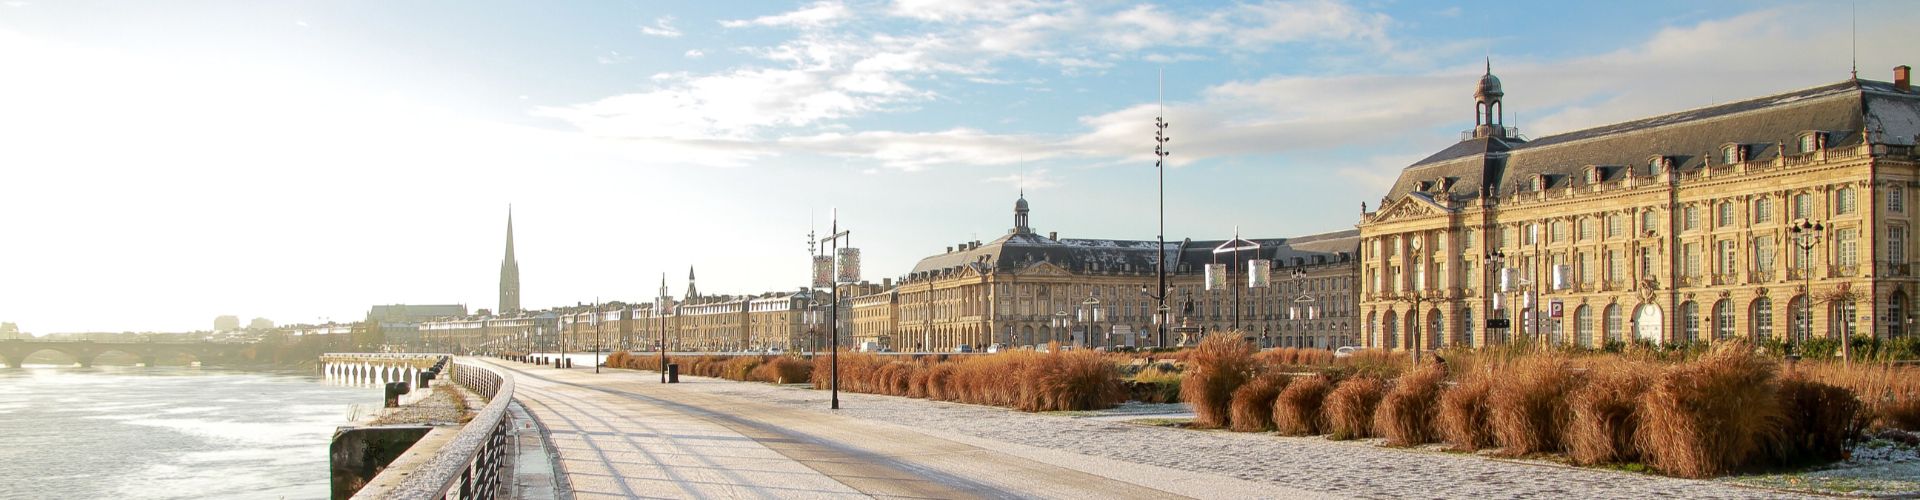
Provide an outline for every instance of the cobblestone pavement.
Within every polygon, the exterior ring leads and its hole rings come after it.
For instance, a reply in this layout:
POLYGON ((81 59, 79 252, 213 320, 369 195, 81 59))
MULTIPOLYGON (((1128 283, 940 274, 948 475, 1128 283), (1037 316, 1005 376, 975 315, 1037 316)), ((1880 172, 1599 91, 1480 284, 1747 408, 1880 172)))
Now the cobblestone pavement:
MULTIPOLYGON (((1746 487, 1717 482, 1569 467, 1545 462, 1507 460, 1429 450, 1387 448, 1362 442, 1335 442, 1326 439, 1153 427, 1075 415, 1033 414, 991 407, 842 392, 842 408, 835 415, 900 425, 926 433, 1019 455, 1024 450, 1044 450, 1065 460, 1086 457, 1215 475, 1339 497, 1384 498, 1778 498, 1804 496, 1796 493, 1746 487)), ((686 391, 728 396, 826 414, 828 393, 795 386, 776 386, 691 377, 681 385, 686 391)))
MULTIPOLYGON (((984 441, 965 435, 937 435, 895 424, 812 410, 805 405, 713 393, 706 389, 741 384, 689 377, 687 384, 660 385, 651 373, 616 370, 594 375, 589 367, 563 370, 496 361, 516 374, 516 398, 546 429, 565 480, 563 485, 577 498, 654 497, 715 498, 1178 498, 1277 498, 1326 497, 1312 492, 1219 476, 984 441)), ((810 392, 766 387, 786 397, 810 392)))

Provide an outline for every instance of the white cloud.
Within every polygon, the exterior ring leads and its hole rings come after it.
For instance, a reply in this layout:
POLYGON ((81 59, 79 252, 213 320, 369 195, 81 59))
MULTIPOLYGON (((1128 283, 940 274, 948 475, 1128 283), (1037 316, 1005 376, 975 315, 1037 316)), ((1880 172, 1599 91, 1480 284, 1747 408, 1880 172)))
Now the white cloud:
POLYGON ((753 26, 810 28, 819 28, 833 25, 852 16, 852 12, 841 2, 828 0, 816 2, 802 9, 775 15, 764 16, 748 20, 731 20, 721 21, 721 26, 729 28, 737 28, 753 26))
POLYGON ((617 51, 608 51, 608 53, 596 56, 596 60, 599 64, 606 65, 610 65, 621 64, 630 61, 633 57, 621 54, 617 51))
POLYGON ((996 135, 973 129, 957 128, 945 131, 918 133, 886 131, 869 131, 853 133, 829 133, 779 139, 778 146, 784 150, 857 158, 873 159, 890 168, 912 171, 939 166, 991 165, 1008 165, 1027 159, 1042 159, 1058 156, 1065 152, 1050 147, 1048 138, 1023 135, 996 135))
POLYGON ((685 52, 684 57, 691 59, 699 59, 704 57, 705 53, 698 49, 690 49, 685 52))
POLYGON ((672 16, 665 16, 655 20, 654 24, 650 26, 644 25, 638 26, 642 33, 651 36, 670 38, 676 38, 682 36, 682 32, 671 24, 676 19, 672 16))

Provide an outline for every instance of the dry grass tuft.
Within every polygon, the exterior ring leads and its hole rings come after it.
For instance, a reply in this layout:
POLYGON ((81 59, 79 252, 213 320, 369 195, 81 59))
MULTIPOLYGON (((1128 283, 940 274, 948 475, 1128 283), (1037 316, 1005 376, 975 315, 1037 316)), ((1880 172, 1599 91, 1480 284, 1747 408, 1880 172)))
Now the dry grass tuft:
POLYGON ((1386 384, 1377 378, 1362 376, 1347 379, 1339 383, 1326 398, 1325 408, 1326 422, 1330 439, 1342 440, 1373 437, 1375 433, 1373 427, 1373 414, 1386 391, 1386 384))
POLYGON ((1439 434, 1437 427, 1442 386, 1446 373, 1443 367, 1430 365, 1422 369, 1405 375, 1395 380, 1390 391, 1385 395, 1375 415, 1374 427, 1386 440, 1388 446, 1413 446, 1437 441, 1439 434))
POLYGON ((1920 366, 1900 366, 1872 363, 1857 363, 1851 368, 1835 363, 1802 362, 1793 370, 1821 382, 1849 389, 1863 404, 1863 418, 1868 420, 1870 428, 1897 429, 1920 433, 1920 366))
POLYGON ((1572 416, 1565 396, 1577 388, 1581 379, 1567 359, 1559 355, 1545 354, 1520 359, 1499 372, 1487 397, 1491 427, 1495 438, 1505 453, 1514 456, 1562 451, 1563 447, 1562 436, 1572 416))
POLYGON ((1231 398, 1235 390, 1250 379, 1256 367, 1253 357, 1254 347, 1242 339, 1240 333, 1231 331, 1208 335, 1187 357, 1187 364, 1181 383, 1181 399, 1190 404, 1195 413, 1194 426, 1204 428, 1226 427, 1229 423, 1231 398))
POLYGON ((1779 402, 1776 362, 1754 353, 1750 346, 1736 342, 1723 345, 1697 362, 1675 365, 1661 373, 1641 399, 1639 429, 1636 435, 1637 446, 1653 467, 1667 474, 1691 478, 1704 478, 1730 473, 1760 462, 1766 455, 1766 444, 1776 441, 1785 423, 1779 402))
POLYGON ((1474 372, 1458 381, 1457 385, 1443 393, 1440 401, 1439 430, 1443 439, 1457 451, 1472 451, 1497 446, 1490 425, 1491 418, 1487 402, 1493 386, 1493 377, 1485 372, 1474 372))
POLYGON ((1242 432, 1261 432, 1272 430, 1274 426, 1273 414, 1277 397, 1292 378, 1278 373, 1267 373, 1256 377, 1250 382, 1241 386, 1232 394, 1230 426, 1231 430, 1242 432))
POLYGON ((1848 440, 1859 434, 1870 417, 1863 413, 1861 401, 1848 389, 1813 380, 1804 375, 1791 374, 1780 378, 1778 395, 1786 426, 1778 436, 1773 452, 1778 462, 1791 465, 1832 462, 1844 459, 1848 451, 1848 440))
POLYGON ((1568 396, 1568 405, 1571 411, 1571 423, 1566 429, 1565 441, 1568 453, 1575 463, 1586 465, 1633 462, 1639 459, 1634 439, 1639 423, 1638 407, 1642 395, 1651 384, 1655 366, 1616 358, 1590 365, 1586 383, 1568 396))
POLYGON ((1324 411, 1325 402, 1333 387, 1332 379, 1323 375, 1316 375, 1291 381, 1276 397, 1272 416, 1277 430, 1280 434, 1294 436, 1318 435, 1324 432, 1327 426, 1324 411))

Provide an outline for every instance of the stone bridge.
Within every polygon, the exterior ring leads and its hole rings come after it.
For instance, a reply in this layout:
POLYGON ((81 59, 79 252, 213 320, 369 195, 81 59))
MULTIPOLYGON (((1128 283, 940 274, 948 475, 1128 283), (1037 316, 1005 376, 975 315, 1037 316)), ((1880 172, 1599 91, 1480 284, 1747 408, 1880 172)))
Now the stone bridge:
POLYGON ((216 364, 238 361, 241 353, 249 344, 198 342, 105 342, 83 341, 35 341, 14 339, 10 340, 0 340, 0 358, 9 367, 20 367, 29 356, 44 351, 53 351, 66 355, 83 367, 91 367, 98 356, 108 352, 118 352, 136 356, 144 366, 154 366, 156 361, 165 357, 186 356, 204 364, 216 364))

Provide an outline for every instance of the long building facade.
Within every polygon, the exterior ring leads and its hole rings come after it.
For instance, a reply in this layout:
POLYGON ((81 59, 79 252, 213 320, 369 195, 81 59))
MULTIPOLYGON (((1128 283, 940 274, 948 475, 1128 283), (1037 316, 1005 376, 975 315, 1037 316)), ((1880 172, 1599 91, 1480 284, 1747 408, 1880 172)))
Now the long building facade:
POLYGON ((1909 334, 1913 324, 1912 213, 1905 193, 1916 186, 1915 140, 1920 131, 1920 100, 1903 65, 1892 82, 1855 80, 1529 140, 1503 124, 1502 83, 1488 71, 1475 93, 1476 127, 1458 143, 1407 167, 1374 211, 1364 212, 1359 226, 1359 311, 1364 345, 1389 349, 1421 349, 1527 342, 1595 347, 1637 341, 1661 344, 1699 342, 1738 337, 1766 340, 1861 335, 1896 337, 1909 334))
POLYGON ((1198 333, 1236 330, 1262 344, 1330 348, 1351 343, 1357 330, 1354 299, 1355 230, 1296 238, 1240 240, 1241 252, 1214 252, 1228 241, 1193 241, 1167 242, 1094 239, 1061 239, 1056 234, 1040 235, 1029 226, 1030 206, 1024 197, 1016 201, 1014 227, 1004 236, 989 243, 967 242, 921 260, 899 284, 894 304, 899 311, 892 344, 901 349, 940 351, 991 346, 1036 347, 1051 343, 1097 347, 1161 345, 1162 323, 1170 332, 1165 345, 1196 341, 1198 333), (1158 282, 1156 263, 1166 258, 1169 287, 1166 312, 1150 294, 1158 282), (1226 277, 1210 289, 1205 286, 1206 264, 1226 264, 1226 277), (1248 287, 1248 276, 1262 271, 1266 287, 1248 287), (1255 261, 1266 261, 1266 268, 1255 272, 1255 261))

